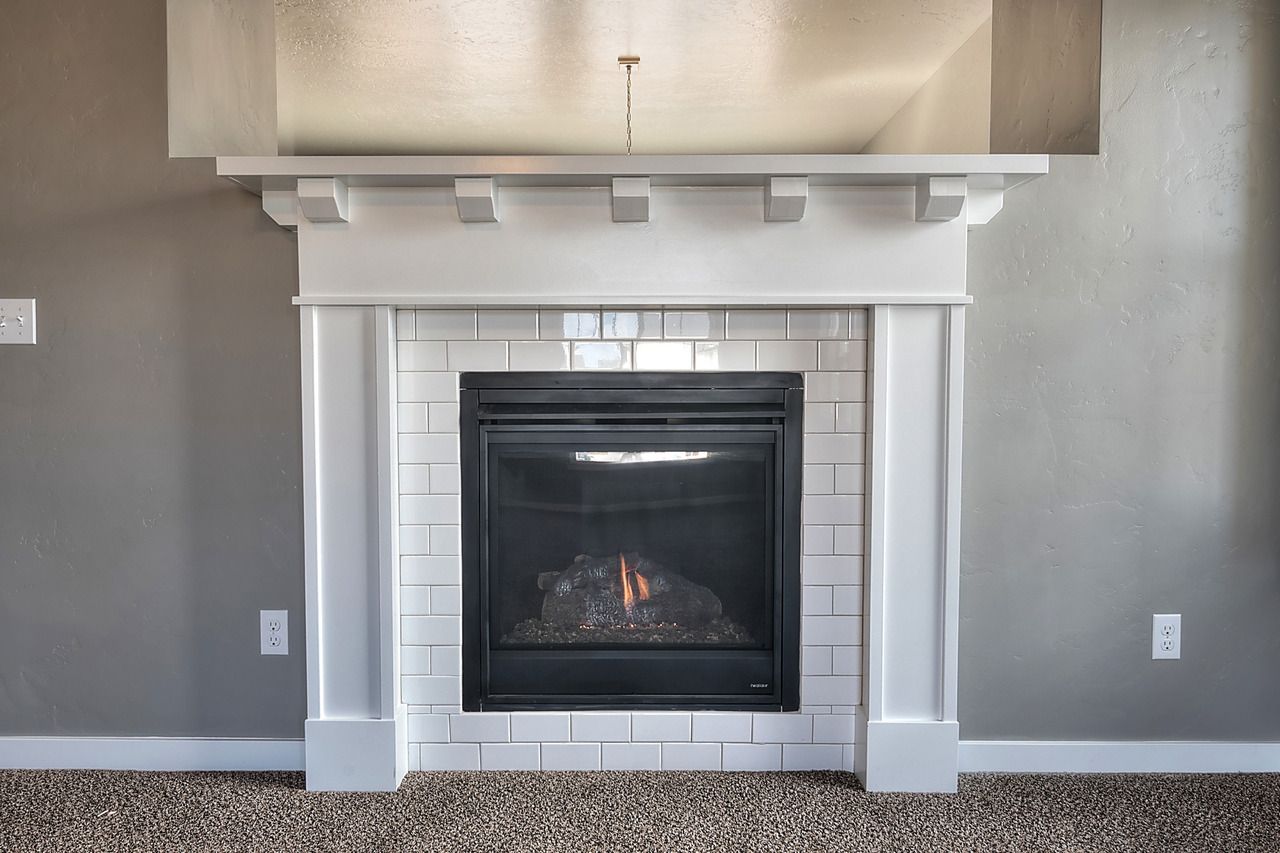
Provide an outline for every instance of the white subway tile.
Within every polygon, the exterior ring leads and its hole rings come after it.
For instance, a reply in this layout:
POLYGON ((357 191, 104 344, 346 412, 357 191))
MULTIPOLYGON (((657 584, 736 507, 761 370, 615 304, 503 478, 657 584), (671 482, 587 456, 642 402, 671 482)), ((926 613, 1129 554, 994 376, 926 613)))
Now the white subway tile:
POLYGON ((401 675, 431 675, 430 656, 431 647, 421 646, 410 646, 401 644, 401 675))
POLYGON ((430 529, 430 554, 438 556, 451 556, 460 555, 461 551, 460 538, 460 527, 456 525, 432 525, 430 529))
POLYGON ((863 371, 867 370, 866 341, 832 340, 819 343, 818 364, 819 369, 825 371, 863 371))
POLYGON ((400 552, 403 556, 418 555, 424 555, 430 553, 430 545, 429 541, 430 527, 424 526, 401 525, 399 529, 400 552))
POLYGON ((834 704, 847 705, 856 704, 859 700, 859 679, 851 676, 803 676, 801 689, 803 701, 824 704, 834 704))
POLYGON ((455 645, 440 645, 431 647, 431 666, 433 674, 444 674, 461 675, 462 670, 461 663, 461 649, 455 640, 455 645))
POLYGON ((414 372, 443 371, 447 370, 447 346, 445 341, 402 341, 397 344, 397 372, 414 372))
POLYGON ((861 646, 833 647, 832 675, 843 675, 862 676, 862 651, 861 646))
POLYGON ((574 370, 610 370, 631 369, 632 342, 574 342, 572 349, 572 365, 574 370))
POLYGON ((570 343, 561 341, 511 341, 509 349, 509 362, 512 370, 567 370, 570 366, 570 343))
POLYGON ((626 742, 630 740, 630 730, 631 714, 621 712, 596 712, 575 712, 571 714, 571 736, 574 741, 626 742))
POLYGON ((396 313, 396 335, 397 341, 411 340, 415 337, 414 326, 414 311, 410 310, 398 310, 396 313))
POLYGON ((752 735, 752 714, 743 712, 694 712, 692 716, 692 740, 699 742, 750 742, 752 735))
POLYGON ((546 771, 588 771, 601 769, 601 748, 600 744, 574 743, 544 743, 541 747, 541 770, 546 771))
POLYGON ((664 336, 670 339, 723 340, 725 331, 725 315, 723 310, 696 310, 692 311, 664 311, 664 336))
POLYGON ((449 732, 448 717, 444 715, 428 714, 408 714, 407 719, 407 740, 412 743, 449 743, 449 732))
MULTIPOLYGON (((409 645, 459 645, 461 641, 461 620, 456 616, 434 616, 407 616, 401 618, 401 627, 402 643, 409 645)), ((432 700, 426 704, 435 704, 438 700, 432 700)))
POLYGON ((833 553, 834 543, 834 528, 830 526, 813 525, 805 524, 802 529, 802 552, 806 555, 829 555, 833 553))
POLYGON ((539 337, 545 340, 566 340, 599 338, 601 334, 601 315, 599 311, 571 311, 547 310, 539 313, 539 337))
POLYGON ((458 433, 460 430, 459 403, 432 402, 427 404, 428 414, 428 431, 434 433, 458 433))
POLYGON ((832 613, 838 615, 862 615, 863 586, 858 585, 843 585, 832 587, 832 613))
POLYGON ((424 433, 428 431, 428 409, 430 404, 420 403, 398 403, 397 408, 397 433, 424 433))
MULTIPOLYGON (((808 616, 802 618, 802 642, 806 644, 839 646, 860 645, 862 636, 862 624, 861 617, 853 616, 808 616)), ((808 701, 824 704, 857 704, 838 700, 808 697, 808 701)))
POLYGON ((511 740, 522 742, 558 742, 570 740, 570 717, 568 713, 550 712, 513 712, 511 716, 511 740))
POLYGON ((783 762, 782 769, 787 771, 808 770, 840 770, 843 766, 843 746, 839 744, 790 744, 783 744, 783 762))
POLYGON ((817 369, 817 344, 813 341, 778 341, 760 340, 757 345, 757 368, 762 371, 770 370, 779 371, 812 371, 817 369))
POLYGON ((400 497, 399 507, 401 523, 410 525, 433 524, 460 524, 460 498, 455 495, 429 495, 405 494, 400 497))
POLYGON ((802 651, 801 671, 802 675, 832 675, 833 656, 831 646, 803 646, 802 651))
POLYGON ((691 722, 689 713, 638 712, 632 715, 631 740, 636 741, 686 741, 690 740, 691 722))
POLYGON ((863 521, 863 499, 861 495, 825 495, 807 495, 804 499, 804 519, 806 523, 829 525, 852 525, 863 521))
POLYGON ((803 444, 803 462, 811 464, 858 464, 864 462, 865 443, 860 436, 840 433, 812 434, 805 436, 803 444))
POLYGON ((816 339, 836 339, 847 338, 849 334, 849 310, 827 310, 792 310, 788 312, 788 338, 809 340, 816 339))
POLYGON ((428 771, 474 771, 480 769, 480 753, 478 744, 431 744, 423 743, 420 748, 420 758, 422 769, 428 771))
POLYGON ((853 372, 816 372, 805 374, 805 400, 809 402, 865 402, 865 373, 853 372))
POLYGON ((459 458, 459 443, 457 434, 431 433, 427 434, 401 434, 398 439, 399 461, 404 464, 447 463, 456 464, 459 458))
POLYGON ((863 554, 864 528, 860 525, 840 525, 835 527, 834 542, 834 549, 837 554, 859 555, 863 554))
POLYGON ((430 464, 429 469, 429 485, 431 493, 438 494, 459 495, 461 491, 460 478, 460 466, 455 464, 430 464))
POLYGON ((850 338, 858 340, 867 340, 869 336, 869 311, 866 309, 853 309, 851 312, 851 323, 850 338))
POLYGON ((835 466, 833 487, 836 494, 846 494, 861 495, 865 494, 865 466, 861 464, 852 464, 848 465, 839 465, 835 466))
POLYGON ((814 725, 813 738, 815 743, 836 743, 841 744, 852 743, 854 738, 854 716, 850 714, 833 714, 814 718, 814 725))
POLYGON ((836 430, 836 403, 804 403, 804 429, 806 433, 829 433, 836 430))
POLYGON ((510 740, 510 723, 509 714, 498 712, 452 714, 449 719, 451 742, 506 742, 510 740))
POLYGON ((728 310, 726 314, 726 338, 751 340, 784 339, 787 334, 787 319, 785 310, 728 310))
POLYGON ((438 586, 432 588, 431 601, 431 614, 436 615, 457 615, 461 614, 460 586, 438 586))
POLYGON ((401 584, 440 585, 456 585, 461 583, 461 562, 458 556, 406 556, 401 559, 401 584))
POLYGON ((802 589, 802 615, 832 615, 832 586, 818 586, 804 585, 802 589))
POLYGON ((835 466, 825 464, 821 465, 807 464, 803 466, 803 494, 808 495, 831 495, 834 491, 834 484, 835 466))
POLYGON ((474 340, 476 336, 476 312, 467 310, 418 310, 415 319, 415 331, 417 340, 474 340))
POLYGON ((782 746, 778 744, 747 744, 727 743, 722 746, 722 769, 726 771, 775 771, 782 769, 782 746))
POLYGON ((481 769, 486 770, 526 770, 531 771, 540 769, 540 747, 536 744, 481 743, 481 769))
POLYGON ((700 771, 712 771, 721 769, 721 745, 717 743, 662 743, 661 748, 662 769, 667 770, 700 771))
POLYGON ((477 337, 482 340, 501 340, 536 339, 538 335, 538 316, 536 311, 528 310, 481 310, 477 316, 477 337))
POLYGON ((448 346, 448 371, 500 371, 508 369, 508 356, 507 343, 503 341, 449 341, 448 346))
POLYGON ((640 341, 635 344, 635 365, 637 370, 690 370, 693 366, 693 346, 691 342, 669 341, 640 341))
POLYGON ((607 339, 661 339, 663 332, 662 311, 603 311, 602 316, 602 336, 607 339))
POLYGON ((819 715, 824 716, 831 714, 831 706, 827 705, 810 705, 802 704, 799 711, 804 714, 814 715, 815 717, 819 715))
POLYGON ((430 713, 448 716, 462 713, 462 709, 460 705, 434 705, 430 706, 430 713))
POLYGON ((863 402, 854 402, 852 403, 835 403, 835 412, 836 418, 835 425, 836 431, 850 433, 866 433, 866 412, 867 404, 863 402))
POLYGON ((805 555, 802 559, 802 579, 805 584, 821 585, 826 584, 848 584, 860 582, 860 559, 851 555, 805 555))
POLYGON ((431 675, 429 676, 406 676, 402 678, 402 697, 405 704, 418 705, 458 701, 461 694, 461 679, 456 676, 445 676, 431 675))
POLYGON ((843 757, 842 770, 849 772, 856 772, 856 759, 855 746, 852 744, 846 744, 842 746, 843 752, 843 757))
POLYGON ((436 401, 445 402, 458 400, 458 386, 456 373, 448 372, 399 372, 397 376, 398 402, 429 402, 436 401))
POLYGON ((407 495, 426 494, 430 493, 429 465, 421 464, 402 464, 398 466, 399 490, 402 496, 407 495))
POLYGON ((431 591, 429 587, 421 586, 402 586, 400 590, 400 611, 402 615, 429 615, 431 611, 431 591))
POLYGON ((712 371, 716 370, 731 371, 756 369, 756 343, 751 341, 725 341, 721 342, 695 342, 695 369, 712 371))
POLYGON ((753 715, 753 743, 809 743, 812 739, 812 716, 803 714, 781 713, 758 713, 753 715))
POLYGON ((604 743, 601 746, 601 767, 605 770, 661 770, 661 748, 660 744, 604 743))

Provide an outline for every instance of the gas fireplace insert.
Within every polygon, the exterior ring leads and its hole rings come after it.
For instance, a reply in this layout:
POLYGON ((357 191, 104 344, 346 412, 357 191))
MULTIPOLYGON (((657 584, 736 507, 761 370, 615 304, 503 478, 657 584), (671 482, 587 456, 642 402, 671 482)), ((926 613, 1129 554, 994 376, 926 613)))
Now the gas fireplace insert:
POLYGON ((674 708, 795 710, 799 700, 800 518, 803 379, 793 373, 587 373, 495 372, 461 374, 460 417, 462 476, 463 707, 467 710, 579 708, 674 708))

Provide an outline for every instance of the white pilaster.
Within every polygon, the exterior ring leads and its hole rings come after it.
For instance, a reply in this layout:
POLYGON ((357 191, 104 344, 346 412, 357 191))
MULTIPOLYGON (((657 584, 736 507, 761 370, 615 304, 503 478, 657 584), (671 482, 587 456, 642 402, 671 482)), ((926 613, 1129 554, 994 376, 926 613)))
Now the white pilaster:
POLYGON ((312 790, 395 790, 407 769, 406 721, 398 690, 398 597, 395 417, 395 313, 388 307, 302 307, 302 360, 308 700, 308 717, 305 725, 307 785, 312 790))
POLYGON ((858 717, 856 770, 867 790, 955 791, 959 727, 956 718, 956 680, 959 492, 963 309, 957 306, 880 306, 872 310, 867 541, 864 636, 866 713, 858 717))

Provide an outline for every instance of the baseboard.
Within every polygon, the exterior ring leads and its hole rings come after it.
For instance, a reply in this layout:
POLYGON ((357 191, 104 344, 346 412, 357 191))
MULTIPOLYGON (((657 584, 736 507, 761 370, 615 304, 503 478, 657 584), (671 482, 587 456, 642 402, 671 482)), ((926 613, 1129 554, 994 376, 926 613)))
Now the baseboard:
POLYGON ((304 740, 141 737, 18 737, 0 737, 0 769, 94 769, 172 771, 250 770, 304 770, 304 740))
POLYGON ((1114 741, 963 741, 959 742, 959 768, 962 772, 1084 773, 1280 773, 1280 742, 1114 741))

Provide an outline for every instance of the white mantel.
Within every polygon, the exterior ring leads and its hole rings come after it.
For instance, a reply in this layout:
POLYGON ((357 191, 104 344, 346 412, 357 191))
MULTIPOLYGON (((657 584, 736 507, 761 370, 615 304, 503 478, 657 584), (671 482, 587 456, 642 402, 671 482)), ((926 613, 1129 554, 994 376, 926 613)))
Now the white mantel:
POLYGON ((867 389, 865 538, 862 693, 853 745, 855 771, 871 790, 955 790, 957 761, 956 677, 962 375, 967 230, 998 213, 1006 190, 1047 171, 1047 157, 1037 155, 875 156, 219 157, 218 172, 263 195, 263 208, 281 225, 298 231, 302 333, 308 668, 307 774, 310 788, 394 789, 408 767, 405 712, 400 695, 396 308, 610 306, 866 306, 869 313, 867 389))

